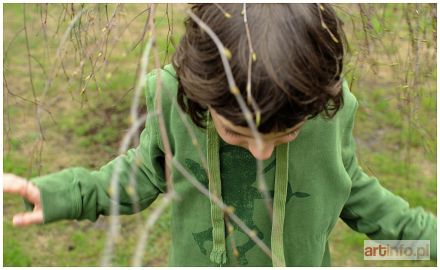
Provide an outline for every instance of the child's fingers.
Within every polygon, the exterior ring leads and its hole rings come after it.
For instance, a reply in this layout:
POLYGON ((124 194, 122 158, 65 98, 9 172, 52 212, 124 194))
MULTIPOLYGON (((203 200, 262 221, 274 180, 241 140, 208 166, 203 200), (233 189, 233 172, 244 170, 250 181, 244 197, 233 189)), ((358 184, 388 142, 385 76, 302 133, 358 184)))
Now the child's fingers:
POLYGON ((25 179, 21 177, 11 174, 3 174, 3 192, 18 194, 35 204, 40 204, 40 192, 38 188, 34 185, 25 179))
POLYGON ((14 215, 13 220, 13 225, 16 226, 25 226, 33 224, 39 224, 43 223, 43 214, 41 210, 40 211, 36 211, 27 213, 20 213, 16 215, 14 215))
POLYGON ((22 194, 20 192, 25 186, 27 182, 25 179, 13 174, 3 174, 3 191, 5 192, 22 194))

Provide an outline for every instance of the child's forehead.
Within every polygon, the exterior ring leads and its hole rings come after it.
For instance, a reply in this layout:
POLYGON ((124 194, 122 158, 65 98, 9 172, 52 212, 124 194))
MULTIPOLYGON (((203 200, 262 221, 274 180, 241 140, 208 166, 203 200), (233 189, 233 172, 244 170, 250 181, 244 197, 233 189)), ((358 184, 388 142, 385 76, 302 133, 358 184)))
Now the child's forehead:
MULTIPOLYGON (((247 137, 253 138, 252 130, 250 128, 241 126, 235 125, 230 121, 225 118, 216 112, 213 108, 208 109, 210 110, 213 120, 217 125, 222 125, 219 127, 225 128, 229 130, 244 136, 247 137)), ((263 134, 263 137, 270 139, 273 138, 284 136, 289 133, 299 129, 304 123, 306 121, 302 121, 294 126, 283 131, 277 132, 272 132, 263 134)))

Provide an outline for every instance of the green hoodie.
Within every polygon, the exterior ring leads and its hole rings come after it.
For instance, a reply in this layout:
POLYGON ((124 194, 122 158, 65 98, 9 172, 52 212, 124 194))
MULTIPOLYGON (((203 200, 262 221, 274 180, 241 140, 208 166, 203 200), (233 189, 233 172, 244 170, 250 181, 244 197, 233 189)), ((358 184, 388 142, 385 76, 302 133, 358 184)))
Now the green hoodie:
MULTIPOLYGON (((431 258, 436 258, 436 217, 420 208, 410 208, 406 201, 382 187, 376 178, 366 175, 359 166, 355 154, 355 145, 352 132, 357 103, 345 82, 343 86, 344 105, 331 121, 320 117, 307 121, 297 138, 288 144, 279 146, 269 159, 264 161, 264 175, 270 198, 274 199, 273 220, 267 209, 267 198, 259 191, 256 178, 256 160, 246 149, 225 143, 216 133, 211 122, 206 130, 195 126, 187 115, 181 114, 176 101, 177 85, 175 70, 169 65, 161 70, 163 114, 174 162, 178 162, 205 187, 213 194, 220 194, 222 201, 233 208, 235 213, 272 251, 274 256, 282 260, 280 264, 276 263, 249 238, 236 223, 231 221, 232 231, 226 229, 224 212, 207 197, 200 192, 173 166, 171 173, 174 188, 180 199, 172 201, 172 245, 169 255, 169 266, 209 266, 222 265, 261 266, 282 265, 293 266, 330 266, 328 238, 339 217, 354 230, 366 234, 369 238, 390 240, 405 239, 431 240, 431 258), (209 182, 198 151, 206 155, 211 178, 209 182), (195 145, 181 118, 186 118, 196 138, 198 150, 195 145)), ((115 159, 96 171, 75 167, 32 179, 40 189, 45 223, 63 219, 87 219, 94 221, 101 215, 109 215, 112 201, 109 189, 115 163, 120 165, 118 183, 120 198, 119 209, 121 214, 134 214, 134 197, 142 210, 149 206, 160 193, 166 192, 164 172, 164 147, 160 135, 157 115, 150 113, 140 139, 140 145, 115 159), (135 197, 129 184, 133 168, 136 182, 135 197)), ((155 111, 157 69, 147 76, 146 101, 149 112, 155 111)), ((26 202, 27 209, 33 206, 26 202)))

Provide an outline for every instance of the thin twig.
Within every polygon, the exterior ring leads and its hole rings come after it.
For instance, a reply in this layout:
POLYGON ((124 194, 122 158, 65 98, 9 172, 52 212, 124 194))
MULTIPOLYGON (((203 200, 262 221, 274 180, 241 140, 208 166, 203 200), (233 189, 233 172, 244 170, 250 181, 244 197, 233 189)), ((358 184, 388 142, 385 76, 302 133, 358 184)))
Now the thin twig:
POLYGON ((134 255, 132 259, 132 266, 138 267, 142 267, 142 260, 144 256, 145 248, 148 242, 149 233, 156 222, 162 214, 166 208, 176 196, 176 193, 172 192, 167 192, 161 201, 158 207, 154 209, 154 210, 149 216, 142 230, 141 231, 141 235, 137 238, 139 239, 134 255))
MULTIPOLYGON (((160 133, 165 153, 165 174, 167 186, 167 192, 171 192, 173 189, 173 185, 171 171, 171 166, 172 154, 168 135, 166 129, 165 121, 162 108, 162 86, 161 73, 157 71, 156 82, 156 110, 159 117, 158 118, 160 133)), ((156 30, 154 26, 153 18, 154 18, 155 5, 153 3, 151 14, 151 26, 150 30, 152 39, 156 40, 156 30)), ((154 41, 154 60, 156 68, 159 69, 160 67, 160 61, 157 48, 154 41)))
MULTIPOLYGON (((244 100, 241 94, 239 89, 236 85, 232 72, 228 59, 232 56, 229 50, 225 48, 223 44, 218 37, 208 25, 204 23, 201 19, 190 10, 189 9, 185 12, 199 25, 199 27, 203 30, 208 34, 218 48, 219 52, 227 79, 230 91, 236 99, 248 125, 251 130, 253 138, 256 140, 257 151, 263 151, 263 143, 260 134, 257 129, 251 113, 244 100)), ((263 194, 269 214, 272 216, 272 207, 269 193, 264 179, 263 166, 263 161, 257 158, 257 180, 259 189, 263 194)))
MULTIPOLYGON (((110 212, 111 218, 106 240, 105 246, 101 261, 101 266, 111 266, 111 258, 113 253, 114 245, 114 240, 118 238, 119 234, 118 226, 119 224, 119 204, 116 202, 119 202, 119 178, 121 170, 121 164, 122 160, 118 159, 114 165, 111 179, 109 192, 112 200, 111 201, 110 212)), ((145 114, 138 118, 137 121, 133 122, 131 126, 127 132, 124 136, 120 144, 119 151, 120 156, 121 155, 126 152, 130 142, 137 133, 138 128, 145 123, 146 119, 155 115, 154 113, 150 113, 147 115, 145 114)))
POLYGON ((251 240, 255 242, 258 247, 270 258, 272 259, 271 249, 260 239, 256 235, 255 231, 251 230, 239 217, 235 215, 232 208, 224 204, 218 197, 211 193, 192 175, 180 164, 177 160, 173 159, 173 164, 176 169, 197 189, 203 194, 207 197, 212 199, 212 201, 222 209, 242 230, 245 234, 249 236, 251 240))
MULTIPOLYGON (((34 158, 36 154, 36 160, 38 175, 40 175, 42 166, 41 163, 43 145, 45 138, 41 124, 41 121, 39 113, 39 106, 35 105, 35 112, 36 122, 39 132, 40 137, 37 142, 37 147, 32 147, 32 155, 34 158)), ((26 22, 26 4, 23 4, 23 15, 24 31, 25 35, 28 64, 28 70, 32 93, 34 100, 34 104, 37 104, 38 104, 34 85, 31 61, 31 56, 29 44, 28 34, 26 22)), ((32 170, 33 166, 33 157, 30 162, 31 162, 30 170, 32 170)), ((31 173, 29 170, 28 175, 31 175, 31 173)))
MULTIPOLYGON (((9 96, 7 93, 5 96, 6 109, 5 107, 6 112, 7 126, 5 131, 6 137, 6 141, 8 142, 6 151, 7 153, 10 149, 11 143, 10 131, 11 132, 10 107, 9 100, 9 96)), ((3 71, 3 83, 4 87, 8 90, 8 87, 5 73, 3 71)), ((5 156, 5 153, 4 154, 5 156)))
POLYGON ((148 27, 148 23, 150 20, 151 12, 151 8, 148 8, 147 11, 148 11, 147 15, 147 19, 144 26, 143 31, 140 38, 139 39, 131 48, 130 51, 133 51, 139 44, 140 43, 144 40, 145 36, 145 35, 147 32, 148 27))
MULTIPOLYGON (((143 89, 145 88, 146 84, 147 64, 148 66, 149 55, 154 41, 151 37, 145 46, 139 65, 140 67, 138 75, 138 79, 135 87, 134 94, 131 104, 130 113, 130 118, 131 122, 135 122, 138 118, 138 114, 139 100, 143 89)), ((133 163, 130 181, 130 185, 134 191, 136 190, 136 183, 134 175, 136 167, 133 163)), ((134 192, 132 198, 135 203, 134 204, 135 211, 138 206, 137 199, 137 194, 134 192)), ((141 160, 141 157, 137 155, 135 160, 141 160)), ((150 23, 150 27, 154 26, 152 20, 150 23)), ((137 140, 138 136, 134 136, 135 140, 137 140)))
POLYGON ((335 43, 339 43, 339 41, 336 37, 334 33, 331 32, 324 20, 322 15, 322 11, 324 11, 324 9, 323 5, 319 4, 318 5, 318 11, 320 18, 321 22, 321 26, 326 30, 332 39, 335 43))
POLYGON ((173 21, 170 22, 169 14, 168 9, 169 11, 169 5, 167 2, 166 7, 166 12, 165 10, 168 25, 168 29, 167 33, 166 44, 165 56, 163 61, 162 66, 164 66, 168 59, 169 51, 169 46, 171 42, 171 37, 173 33, 173 21))
MULTIPOLYGON (((76 23, 82 15, 87 9, 82 9, 71 21, 68 26, 64 34, 56 51, 55 59, 53 64, 52 65, 52 69, 45 83, 45 87, 44 87, 41 99, 41 102, 44 102, 45 99, 48 91, 50 88, 55 77, 57 68, 58 67, 57 62, 62 58, 61 53, 61 52, 68 37, 76 23)), ((39 116, 40 112, 39 108, 38 106, 37 112, 37 116, 39 116)))
MULTIPOLYGON (((147 220, 145 227, 145 239, 141 238, 138 243, 133 261, 133 264, 137 266, 141 264, 141 260, 145 249, 145 244, 148 233, 147 233, 157 219, 160 213, 162 213, 164 208, 175 195, 172 180, 172 164, 173 156, 171 149, 168 135, 166 129, 164 116, 162 108, 162 85, 160 71, 160 63, 157 48, 155 45, 156 37, 156 31, 154 23, 154 17, 156 9, 156 4, 151 4, 150 10, 151 14, 149 18, 148 28, 149 27, 148 33, 149 39, 146 46, 145 52, 141 61, 144 61, 141 70, 144 70, 146 66, 148 58, 146 60, 145 56, 148 56, 149 50, 153 48, 154 60, 157 72, 156 79, 156 101, 155 99, 156 112, 158 119, 159 129, 165 154, 165 177, 167 189, 165 197, 169 199, 164 202, 163 207, 160 207, 155 214, 147 220)), ((146 76, 145 72, 140 72, 141 77, 139 81, 145 83, 146 76)))
POLYGON ((7 62, 7 58, 9 50, 11 46, 15 40, 19 35, 23 31, 25 30, 24 27, 23 28, 16 32, 13 37, 9 42, 5 50, 4 48, 3 57, 3 61, 4 69, 7 62))
POLYGON ((247 102, 252 106, 254 111, 256 115, 256 125, 258 128, 261 118, 261 112, 257 105, 252 96, 251 86, 252 70, 252 63, 256 61, 256 55, 253 48, 252 41, 250 33, 249 25, 247 19, 247 7, 245 2, 243 5, 243 19, 245 27, 249 50, 248 68, 247 75, 247 82, 246 86, 247 98, 247 102))
POLYGON ((219 4, 215 3, 213 4, 223 13, 226 18, 230 18, 231 16, 231 14, 225 11, 219 4))

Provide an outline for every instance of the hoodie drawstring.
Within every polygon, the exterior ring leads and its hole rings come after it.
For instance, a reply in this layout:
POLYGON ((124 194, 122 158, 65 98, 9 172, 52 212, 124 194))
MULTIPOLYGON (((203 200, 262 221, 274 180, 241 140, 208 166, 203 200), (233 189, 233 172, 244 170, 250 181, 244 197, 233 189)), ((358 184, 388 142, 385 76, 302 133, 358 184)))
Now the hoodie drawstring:
POLYGON ((207 155, 208 171, 209 189, 211 208, 211 215, 213 243, 213 248, 210 255, 210 260, 216 264, 224 265, 227 261, 225 238, 225 228, 224 217, 222 209, 213 201, 212 196, 214 196, 221 200, 221 184, 220 173, 219 150, 219 138, 208 111, 207 142, 207 155))
MULTIPOLYGON (((221 201, 221 185, 219 153, 219 138, 210 114, 208 111, 207 132, 207 155, 208 171, 209 189, 211 208, 211 216, 213 243, 213 248, 210 254, 210 260, 214 263, 220 265, 226 264, 227 260, 224 214, 221 208, 213 201, 212 197, 215 196, 221 201)), ((272 259, 272 266, 281 267, 285 266, 285 262, 283 240, 283 232, 285 213, 285 208, 288 180, 288 156, 289 148, 288 144, 281 144, 276 147, 276 166, 274 190, 273 215, 271 239, 272 259)))
POLYGON ((271 242, 272 256, 273 266, 280 267, 285 267, 284 247, 283 239, 284 241, 283 235, 285 212, 286 197, 287 193, 288 179, 288 155, 289 149, 288 144, 282 144, 277 146, 276 153, 276 170, 274 194, 273 217, 272 225, 271 242))

